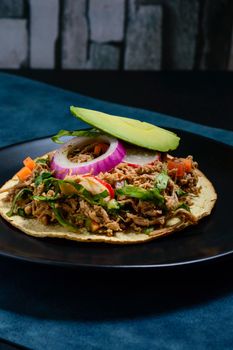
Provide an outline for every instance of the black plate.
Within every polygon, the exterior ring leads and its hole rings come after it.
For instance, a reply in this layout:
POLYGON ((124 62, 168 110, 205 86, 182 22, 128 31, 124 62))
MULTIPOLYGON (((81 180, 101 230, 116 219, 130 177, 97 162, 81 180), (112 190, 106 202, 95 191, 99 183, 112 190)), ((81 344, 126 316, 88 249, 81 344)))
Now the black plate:
MULTIPOLYGON (((198 225, 191 227, 167 237, 143 244, 126 246, 117 246, 97 243, 89 244, 75 242, 58 239, 39 239, 27 236, 8 224, 5 220, 0 219, 0 255, 16 258, 32 262, 66 266, 96 268, 156 268, 169 267, 202 262, 222 257, 233 253, 232 207, 233 189, 232 183, 233 165, 233 148, 227 146, 193 134, 177 131, 181 137, 182 142, 175 154, 185 156, 192 154, 199 164, 200 168, 212 182, 218 194, 217 203, 211 215, 200 221, 198 225)), ((39 156, 56 147, 49 138, 44 138, 0 149, 1 179, 1 184, 12 176, 21 166, 23 160, 28 154, 32 157, 39 156)))

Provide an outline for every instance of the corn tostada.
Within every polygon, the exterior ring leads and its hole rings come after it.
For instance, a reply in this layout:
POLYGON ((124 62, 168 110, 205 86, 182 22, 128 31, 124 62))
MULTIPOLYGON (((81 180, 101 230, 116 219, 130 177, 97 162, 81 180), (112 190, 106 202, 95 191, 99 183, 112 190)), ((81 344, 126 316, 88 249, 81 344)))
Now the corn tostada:
POLYGON ((24 160, 24 167, 0 188, 0 213, 3 218, 26 234, 37 237, 54 237, 86 242, 102 242, 119 244, 142 243, 181 230, 190 225, 197 224, 200 219, 210 214, 217 198, 214 187, 204 174, 198 169, 198 165, 191 155, 182 158, 171 155, 170 152, 178 147, 179 137, 172 132, 134 119, 112 116, 104 113, 71 106, 71 112, 77 117, 95 127, 89 130, 70 131, 62 130, 52 139, 59 144, 61 136, 73 136, 73 138, 56 150, 35 159, 29 157, 24 160))

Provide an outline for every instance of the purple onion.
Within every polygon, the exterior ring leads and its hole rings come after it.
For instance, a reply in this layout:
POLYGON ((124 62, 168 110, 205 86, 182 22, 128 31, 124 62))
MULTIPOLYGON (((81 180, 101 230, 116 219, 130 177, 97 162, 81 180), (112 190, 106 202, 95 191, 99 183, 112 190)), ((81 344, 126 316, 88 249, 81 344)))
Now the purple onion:
POLYGON ((66 143, 59 149, 55 153, 50 164, 51 168, 54 172, 54 176, 57 178, 62 179, 67 175, 71 175, 86 174, 90 173, 96 175, 101 172, 105 172, 109 171, 121 162, 126 155, 126 151, 121 143, 117 139, 104 135, 93 138, 94 137, 76 137, 72 139, 66 143), (68 159, 68 154, 70 147, 73 147, 84 144, 94 143, 95 142, 104 142, 109 144, 109 148, 105 153, 91 161, 81 163, 73 162, 68 159))

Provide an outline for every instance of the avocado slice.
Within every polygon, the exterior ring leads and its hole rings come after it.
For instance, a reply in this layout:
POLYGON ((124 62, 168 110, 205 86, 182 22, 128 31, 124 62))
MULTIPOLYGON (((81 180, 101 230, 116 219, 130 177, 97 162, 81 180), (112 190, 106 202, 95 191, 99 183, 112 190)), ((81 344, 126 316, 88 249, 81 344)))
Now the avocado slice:
POLYGON ((135 145, 146 148, 163 152, 176 149, 178 147, 180 138, 174 133, 165 129, 156 126, 148 123, 133 119, 117 116, 110 115, 108 114, 93 110, 71 106, 70 109, 71 113, 78 118, 100 130, 117 138, 128 142, 135 145))

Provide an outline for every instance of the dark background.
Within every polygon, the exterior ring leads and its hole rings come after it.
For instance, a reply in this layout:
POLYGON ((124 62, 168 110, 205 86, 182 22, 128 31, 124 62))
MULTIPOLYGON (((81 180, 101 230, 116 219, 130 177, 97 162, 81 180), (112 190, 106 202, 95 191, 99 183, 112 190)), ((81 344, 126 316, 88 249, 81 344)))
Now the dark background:
POLYGON ((125 70, 224 70, 233 69, 232 29, 233 25, 233 0, 81 0, 0 0, 0 68, 28 69, 32 68, 93 70, 94 69, 125 70))

